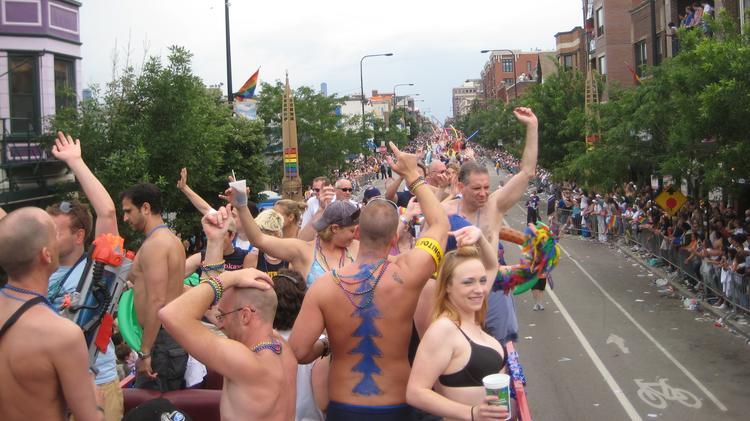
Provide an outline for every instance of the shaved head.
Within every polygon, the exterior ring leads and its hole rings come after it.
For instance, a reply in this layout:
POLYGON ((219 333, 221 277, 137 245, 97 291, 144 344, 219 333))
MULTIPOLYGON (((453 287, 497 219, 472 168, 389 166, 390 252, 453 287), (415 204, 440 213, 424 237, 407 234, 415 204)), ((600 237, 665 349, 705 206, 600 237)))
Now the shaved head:
POLYGON ((12 212, 0 221, 0 264, 11 278, 17 278, 32 269, 45 249, 49 250, 51 259, 56 269, 58 259, 57 252, 57 230, 54 221, 44 210, 32 207, 25 207, 12 212))
POLYGON ((388 201, 373 199, 367 205, 362 208, 359 221, 360 241, 361 247, 368 248, 380 248, 389 244, 396 234, 399 223, 399 215, 394 204, 388 201))
POLYGON ((274 289, 262 290, 255 288, 232 288, 234 307, 249 306, 255 309, 258 316, 264 321, 269 323, 273 323, 278 302, 274 289))

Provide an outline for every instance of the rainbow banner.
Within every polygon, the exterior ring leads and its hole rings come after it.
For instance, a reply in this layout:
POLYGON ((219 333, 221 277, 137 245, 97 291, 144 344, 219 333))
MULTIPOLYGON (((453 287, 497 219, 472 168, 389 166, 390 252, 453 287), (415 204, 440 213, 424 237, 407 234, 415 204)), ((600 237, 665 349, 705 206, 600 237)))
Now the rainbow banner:
POLYGON ((288 177, 296 177, 298 174, 298 156, 296 148, 286 148, 283 152, 284 174, 288 177))
POLYGON ((257 86, 258 79, 259 73, 259 68, 245 83, 235 95, 234 93, 235 97, 246 99, 250 99, 254 97, 254 92, 257 86))

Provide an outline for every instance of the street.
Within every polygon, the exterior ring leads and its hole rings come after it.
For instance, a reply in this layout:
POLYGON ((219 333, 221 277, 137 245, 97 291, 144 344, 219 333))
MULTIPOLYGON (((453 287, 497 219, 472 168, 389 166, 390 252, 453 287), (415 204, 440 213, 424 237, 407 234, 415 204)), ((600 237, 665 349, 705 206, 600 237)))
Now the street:
MULTIPOLYGON (((559 266, 552 272, 555 290, 546 289, 544 311, 532 311, 533 301, 529 292, 515 298, 519 327, 519 340, 517 346, 528 382, 527 391, 534 420, 639 420, 643 419, 688 420, 711 419, 734 420, 747 419, 746 408, 750 383, 750 350, 744 340, 714 326, 712 319, 702 317, 702 312, 684 310, 679 299, 662 298, 652 284, 657 276, 616 249, 573 236, 564 236, 560 243, 562 252, 559 266)), ((520 230, 526 220, 525 211, 517 204, 506 217, 507 223, 520 230)), ((518 261, 518 248, 506 244, 506 258, 510 262, 518 261)), ((498 182, 493 172, 493 186, 498 182)))

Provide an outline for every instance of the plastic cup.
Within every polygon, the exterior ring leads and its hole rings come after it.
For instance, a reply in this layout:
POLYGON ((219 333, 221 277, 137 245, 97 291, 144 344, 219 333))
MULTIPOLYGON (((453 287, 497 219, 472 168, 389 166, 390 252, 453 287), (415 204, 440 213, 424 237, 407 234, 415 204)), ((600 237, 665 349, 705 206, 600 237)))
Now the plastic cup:
POLYGON ((509 416, 505 419, 510 419, 511 408, 510 395, 510 375, 499 373, 486 376, 482 379, 486 395, 496 397, 497 399, 491 402, 490 405, 502 406, 506 406, 508 410, 509 416))

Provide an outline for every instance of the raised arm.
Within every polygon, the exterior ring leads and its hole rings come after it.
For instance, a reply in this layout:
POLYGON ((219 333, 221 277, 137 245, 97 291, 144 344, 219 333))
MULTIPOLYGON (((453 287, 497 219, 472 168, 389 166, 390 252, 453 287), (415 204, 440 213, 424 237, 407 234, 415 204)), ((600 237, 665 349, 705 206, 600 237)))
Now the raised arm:
POLYGON ((320 205, 318 209, 310 218, 307 224, 305 224, 298 234, 297 238, 303 241, 310 241, 314 240, 317 234, 312 223, 321 217, 326 207, 332 202, 335 197, 335 188, 332 186, 324 186, 320 192, 319 201, 320 205))
POLYGON ((253 218, 247 206, 247 200, 246 195, 231 187, 226 190, 224 198, 232 203, 235 207, 246 235, 251 244, 261 250, 265 253, 289 262, 296 267, 302 267, 305 262, 305 255, 309 251, 307 242, 294 238, 278 238, 274 236, 264 234, 253 218))
POLYGON ((482 263, 486 270, 489 282, 487 282, 487 292, 491 291, 492 282, 498 270, 497 253, 478 227, 471 225, 448 233, 456 238, 457 246, 461 247, 469 245, 473 245, 477 247, 480 252, 482 263))
POLYGON ((177 187, 188 199, 193 205, 201 214, 201 215, 205 215, 213 209, 208 202, 207 202, 190 188, 187 183, 187 177, 188 175, 187 168, 182 168, 180 172, 180 179, 177 183, 177 187))
POLYGON ((535 175, 538 151, 538 120, 530 108, 519 107, 514 110, 514 114, 520 123, 526 126, 526 136, 525 145, 519 170, 506 184, 503 188, 493 193, 491 197, 494 197, 497 208, 502 213, 506 213, 510 207, 520 200, 527 188, 529 183, 535 175))
MULTIPOLYGON (((233 378, 249 375, 243 368, 252 369, 255 359, 251 358, 250 350, 238 342, 216 336, 201 323, 201 319, 206 311, 216 299, 214 288, 206 282, 202 283, 181 295, 159 311, 159 317, 165 328, 188 353, 225 377, 233 378)), ((208 239, 206 261, 210 262, 219 261, 222 256, 222 240, 226 232, 227 225, 223 222, 231 216, 231 211, 221 207, 218 212, 204 216, 202 223, 208 239)), ((271 288, 271 280, 267 275, 255 269, 243 269, 237 271, 217 273, 225 290, 237 287, 267 289, 271 288)))
POLYGON ((93 208, 96 217, 95 236, 107 233, 118 234, 117 217, 114 202, 102 184, 91 171, 82 159, 80 141, 67 136, 63 132, 59 132, 51 152, 56 158, 64 162, 72 171, 93 208))
POLYGON ((394 171, 403 177, 409 185, 413 185, 417 182, 412 192, 416 197, 425 216, 425 222, 429 227, 422 232, 415 248, 400 255, 397 260, 397 264, 409 276, 420 281, 415 286, 421 290, 430 275, 436 271, 446 243, 448 232, 450 227, 445 210, 433 193, 431 189, 426 186, 417 169, 417 156, 401 152, 394 144, 390 142, 391 149, 398 160, 395 164, 389 156, 389 162, 394 171), (439 247, 439 256, 434 256, 419 244, 422 240, 436 242, 439 247))
POLYGON ((390 200, 397 203, 397 193, 402 181, 402 177, 398 174, 387 186, 386 190, 384 195, 385 199, 390 200))

